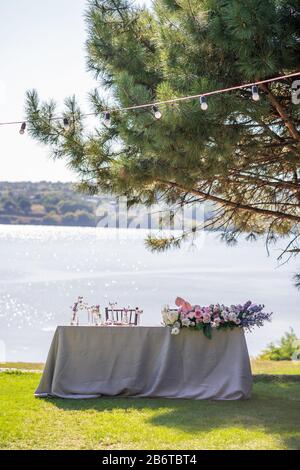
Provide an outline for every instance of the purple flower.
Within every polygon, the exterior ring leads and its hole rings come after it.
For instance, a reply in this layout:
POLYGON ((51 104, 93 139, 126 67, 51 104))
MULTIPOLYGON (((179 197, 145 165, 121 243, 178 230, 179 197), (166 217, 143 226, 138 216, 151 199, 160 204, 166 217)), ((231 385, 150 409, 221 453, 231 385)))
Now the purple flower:
POLYGON ((249 307, 248 311, 252 313, 254 313, 262 311, 263 307, 262 305, 253 304, 249 307))
POLYGON ((248 309, 251 305, 252 302, 250 300, 248 301, 244 304, 243 309, 244 311, 248 309))

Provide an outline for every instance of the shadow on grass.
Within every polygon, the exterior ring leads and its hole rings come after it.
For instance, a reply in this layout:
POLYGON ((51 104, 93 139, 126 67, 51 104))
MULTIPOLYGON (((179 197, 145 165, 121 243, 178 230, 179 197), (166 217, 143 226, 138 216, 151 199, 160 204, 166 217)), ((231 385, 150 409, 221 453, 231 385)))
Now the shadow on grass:
POLYGON ((195 434, 202 432, 208 433, 217 429, 223 430, 231 428, 257 431, 276 436, 287 449, 300 449, 300 382, 284 381, 278 384, 278 380, 265 382, 263 380, 255 384, 254 391, 251 399, 242 401, 204 401, 198 400, 139 398, 110 398, 106 397, 95 399, 78 400, 62 399, 46 399, 48 403, 64 410, 92 411, 101 412, 120 410, 126 413, 148 411, 147 422, 156 426, 173 429, 179 429, 185 432, 195 434))

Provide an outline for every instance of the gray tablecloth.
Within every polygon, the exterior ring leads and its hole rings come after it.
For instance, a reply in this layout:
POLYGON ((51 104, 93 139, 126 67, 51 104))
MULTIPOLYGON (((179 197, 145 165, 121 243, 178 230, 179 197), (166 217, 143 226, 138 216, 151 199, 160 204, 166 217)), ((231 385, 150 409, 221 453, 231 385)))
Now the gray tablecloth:
POLYGON ((202 332, 183 329, 179 335, 171 336, 169 328, 161 327, 81 327, 59 326, 55 333, 41 380, 35 393, 36 397, 89 398, 104 396, 159 397, 178 398, 231 400, 248 398, 251 392, 252 380, 249 357, 243 330, 238 328, 230 331, 214 331, 212 340, 207 339, 202 332))

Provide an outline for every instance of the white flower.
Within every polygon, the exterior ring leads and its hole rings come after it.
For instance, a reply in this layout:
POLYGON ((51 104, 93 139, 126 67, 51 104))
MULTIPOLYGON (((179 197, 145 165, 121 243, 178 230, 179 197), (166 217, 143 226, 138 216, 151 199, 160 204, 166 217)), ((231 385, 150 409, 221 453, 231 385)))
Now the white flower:
POLYGON ((228 316, 228 319, 233 322, 236 322, 237 318, 237 316, 234 312, 230 312, 228 316))
POLYGON ((162 312, 162 318, 164 323, 167 324, 168 318, 168 311, 164 310, 162 312))
POLYGON ((180 321, 182 322, 182 326, 187 327, 189 327, 191 323, 191 322, 188 318, 184 318, 180 321))
POLYGON ((217 316, 211 324, 212 328, 217 328, 220 324, 221 319, 218 317, 217 316))
POLYGON ((179 315, 177 311, 171 311, 165 308, 162 312, 162 317, 165 324, 170 326, 172 325, 178 320, 179 316, 179 315))
POLYGON ((178 321, 179 315, 177 311, 171 311, 168 316, 169 318, 170 323, 176 323, 174 322, 178 321))
POLYGON ((178 335, 180 332, 180 328, 178 327, 173 327, 171 331, 171 334, 174 335, 178 335))

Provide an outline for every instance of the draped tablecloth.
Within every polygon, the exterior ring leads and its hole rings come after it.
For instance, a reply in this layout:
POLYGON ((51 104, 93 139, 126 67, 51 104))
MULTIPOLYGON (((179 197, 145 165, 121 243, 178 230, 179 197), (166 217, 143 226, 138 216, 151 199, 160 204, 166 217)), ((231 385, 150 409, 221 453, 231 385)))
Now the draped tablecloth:
POLYGON ((54 336, 40 383, 35 393, 36 397, 91 398, 105 396, 158 397, 196 399, 232 400, 249 398, 252 385, 252 378, 249 357, 243 330, 239 328, 228 330, 213 331, 212 340, 207 339, 202 332, 183 329, 178 336, 171 335, 170 329, 166 327, 110 327, 58 326, 54 336))

